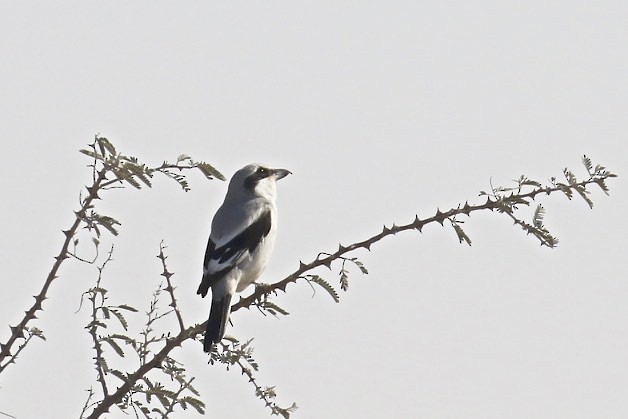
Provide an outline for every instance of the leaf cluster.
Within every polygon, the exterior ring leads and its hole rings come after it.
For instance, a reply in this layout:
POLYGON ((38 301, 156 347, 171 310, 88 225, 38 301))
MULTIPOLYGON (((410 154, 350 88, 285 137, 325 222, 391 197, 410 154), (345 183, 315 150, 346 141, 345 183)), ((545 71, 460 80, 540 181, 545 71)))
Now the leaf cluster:
POLYGON ((542 194, 548 195, 560 190, 570 201, 576 192, 586 202, 589 207, 593 208, 593 201, 589 198, 590 192, 587 187, 596 183, 607 196, 609 191, 605 180, 618 176, 609 171, 602 165, 593 166, 590 157, 582 156, 582 162, 586 169, 589 176, 587 180, 579 181, 571 170, 564 168, 563 173, 566 182, 560 182, 554 177, 550 178, 549 184, 545 184, 522 175, 515 181, 516 185, 512 187, 495 187, 491 186, 491 192, 480 191, 480 196, 484 195, 495 201, 497 211, 507 215, 528 234, 532 235, 539 240, 540 244, 551 248, 556 247, 558 243, 558 239, 550 233, 544 224, 545 209, 541 204, 537 204, 530 223, 525 221, 516 214, 520 206, 530 206, 537 195, 542 194))
POLYGON ((259 366, 253 357, 253 353, 254 349, 251 345, 253 338, 241 344, 234 336, 227 336, 210 352, 210 364, 216 363, 223 364, 227 370, 233 367, 238 367, 242 375, 246 376, 255 389, 255 396, 264 402, 265 406, 269 409, 272 415, 277 415, 281 416, 285 419, 289 419, 291 413, 297 410, 298 406, 294 403, 287 407, 281 407, 275 401, 277 394, 274 386, 259 386, 255 373, 259 371, 259 366))
MULTIPOLYGON (((83 296, 90 302, 91 310, 89 321, 86 328, 92 338, 95 354, 94 359, 97 381, 100 385, 103 398, 109 396, 113 378, 121 384, 129 382, 129 374, 118 368, 109 366, 117 360, 107 355, 107 347, 119 358, 128 358, 130 354, 140 366, 145 365, 167 339, 166 335, 157 331, 164 328, 156 323, 174 314, 173 308, 161 309, 160 298, 167 288, 162 282, 153 293, 143 326, 135 338, 130 330, 126 315, 140 313, 136 308, 128 304, 110 304, 107 289, 102 286, 103 272, 107 264, 112 261, 113 247, 107 258, 98 268, 98 276, 95 286, 86 291, 83 296)), ((178 407, 186 410, 189 406, 203 415, 205 406, 193 384, 194 378, 188 378, 184 366, 170 356, 166 356, 157 369, 141 377, 115 404, 124 412, 131 410, 147 417, 166 417, 178 407)), ((97 394, 91 389, 81 417, 88 417, 90 410, 93 415, 101 400, 93 400, 97 394)), ((163 256, 163 246, 159 252, 163 256)))

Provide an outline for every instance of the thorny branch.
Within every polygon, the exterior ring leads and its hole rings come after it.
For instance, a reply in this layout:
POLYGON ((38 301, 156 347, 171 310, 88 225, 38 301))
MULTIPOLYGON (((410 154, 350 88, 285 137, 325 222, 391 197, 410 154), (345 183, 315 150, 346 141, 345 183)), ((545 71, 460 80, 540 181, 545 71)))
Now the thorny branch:
POLYGON ((36 313, 42 310, 43 301, 47 298, 47 294, 50 287, 58 275, 59 270, 64 260, 68 258, 68 250, 73 238, 84 219, 89 208, 92 208, 92 204, 95 199, 99 199, 98 193, 106 176, 109 169, 106 165, 98 172, 92 185, 86 189, 90 192, 84 199, 80 208, 75 213, 75 219, 69 229, 62 231, 65 237, 60 251, 56 257, 52 267, 44 282, 40 292, 36 295, 34 304, 26 311, 24 316, 20 322, 15 326, 11 326, 11 335, 6 343, 0 344, 0 374, 10 363, 14 363, 14 358, 5 361, 11 354, 11 349, 18 339, 24 339, 24 333, 29 322, 36 319, 36 313))
MULTIPOLYGON (((195 162, 187 155, 180 155, 175 164, 164 162, 159 166, 151 168, 139 163, 136 158, 126 156, 118 152, 115 148, 106 138, 97 136, 89 146, 91 150, 81 150, 82 153, 93 158, 92 169, 92 184, 86 188, 88 193, 86 197, 81 196, 79 209, 74 212, 75 218, 72 224, 67 230, 63 230, 64 238, 61 248, 47 276, 39 293, 34 296, 35 301, 16 326, 10 326, 11 334, 7 341, 0 344, 0 374, 9 365, 15 363, 17 356, 32 339, 24 334, 37 329, 28 327, 29 322, 37 318, 37 313, 43 310, 42 305, 47 298, 48 291, 54 281, 58 278, 59 270, 64 260, 76 254, 69 251, 71 245, 81 225, 100 236, 99 228, 104 228, 117 236, 117 231, 115 227, 119 223, 111 217, 100 215, 94 211, 94 201, 100 199, 99 192, 109 189, 115 184, 122 185, 125 181, 139 190, 141 182, 148 187, 152 187, 150 179, 154 173, 161 173, 176 181, 185 191, 189 190, 186 178, 180 172, 187 169, 198 169, 209 179, 216 178, 224 180, 224 176, 209 164, 204 162, 195 162), (16 352, 12 355, 12 349, 19 340, 23 340, 16 352), (111 174, 114 178, 110 179, 111 174)), ((38 337, 43 338, 43 334, 39 330, 38 337)))
MULTIPOLYGON (((287 285, 302 279, 307 280, 307 273, 322 266, 330 268, 334 261, 350 259, 346 255, 359 249, 370 250, 371 246, 383 239, 401 232, 411 230, 421 231, 426 225, 436 223, 443 225, 448 220, 457 225, 456 216, 465 215, 485 210, 496 211, 506 214, 530 233, 529 227, 535 228, 535 225, 526 227, 517 222, 518 219, 513 214, 519 204, 527 205, 539 195, 548 195, 560 191, 564 193, 570 198, 574 190, 582 195, 586 187, 594 183, 599 185, 606 194, 607 190, 604 180, 617 176, 603 170, 593 172, 589 171, 590 179, 581 182, 571 181, 567 184, 552 182, 553 186, 544 186, 534 183, 535 188, 526 193, 522 193, 521 183, 517 191, 505 190, 500 191, 512 191, 509 195, 500 193, 495 188, 484 204, 471 205, 467 202, 445 212, 438 209, 434 215, 423 220, 416 216, 413 222, 401 225, 384 226, 382 231, 366 239, 347 246, 340 245, 335 253, 319 253, 315 260, 309 263, 301 262, 297 270, 280 281, 263 287, 257 287, 252 294, 239 300, 232 308, 232 312, 255 305, 267 296, 280 290, 285 292, 287 285)), ((194 339, 205 330, 206 322, 181 330, 179 334, 167 340, 163 348, 133 373, 128 374, 126 382, 113 393, 106 397, 88 418, 94 419, 105 413, 125 396, 139 380, 153 368, 158 368, 169 353, 189 339, 194 339)), ((535 235, 542 245, 552 246, 556 243, 545 241, 542 236, 535 235)), ((240 365, 243 373, 247 374, 246 366, 240 365)))
POLYGON ((173 286, 171 280, 173 273, 168 271, 166 263, 167 256, 165 256, 164 251, 165 245, 164 247, 163 240, 160 244, 160 251, 157 257, 161 262, 163 270, 161 275, 165 277, 167 282, 167 287, 164 289, 169 293, 171 300, 170 307, 172 307, 177 318, 178 323, 181 331, 185 330, 185 328, 182 316, 177 304, 177 302, 174 293, 175 288, 173 286))

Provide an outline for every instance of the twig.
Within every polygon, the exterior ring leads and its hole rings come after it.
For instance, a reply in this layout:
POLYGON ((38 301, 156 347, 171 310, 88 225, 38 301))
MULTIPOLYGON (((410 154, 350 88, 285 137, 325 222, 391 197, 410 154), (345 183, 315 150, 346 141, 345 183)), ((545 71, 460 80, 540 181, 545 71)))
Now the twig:
POLYGON ((91 304, 92 310, 91 314, 92 320, 90 323, 88 331, 92 339, 96 354, 94 361, 97 373, 97 380, 101 386, 103 394, 106 397, 109 393, 105 378, 106 372, 103 366, 104 359, 103 354, 103 349, 99 338, 97 334, 98 324, 99 326, 98 313, 104 302, 105 296, 100 292, 101 288, 102 273, 107 264, 111 261, 114 248, 112 246, 106 259, 101 266, 98 267, 98 276, 95 287, 89 291, 91 294, 89 298, 91 304), (96 301, 99 295, 102 297, 101 305, 99 306, 96 301))
POLYGON ((92 399, 95 394, 92 388, 91 387, 87 390, 88 392, 88 396, 82 409, 79 418, 83 419, 86 412, 90 407, 94 405, 94 403, 89 404, 91 399, 92 399))
POLYGON ((180 389, 171 397, 170 402, 167 406, 163 406, 167 408, 162 415, 162 419, 166 419, 169 414, 173 412, 174 408, 178 403, 179 396, 188 388, 189 388, 191 384, 195 378, 193 377, 184 383, 180 383, 180 389))
POLYGON ((167 268, 166 261, 167 257, 164 253, 165 246, 162 241, 160 244, 160 251, 158 257, 162 264, 163 272, 160 274, 165 277, 167 282, 167 286, 165 289, 169 294, 171 298, 171 303, 169 304, 173 309, 177 318, 179 325, 181 331, 185 330, 184 322, 180 311, 177 305, 177 302, 174 293, 175 288, 173 286, 170 279, 173 273, 169 272, 167 268))

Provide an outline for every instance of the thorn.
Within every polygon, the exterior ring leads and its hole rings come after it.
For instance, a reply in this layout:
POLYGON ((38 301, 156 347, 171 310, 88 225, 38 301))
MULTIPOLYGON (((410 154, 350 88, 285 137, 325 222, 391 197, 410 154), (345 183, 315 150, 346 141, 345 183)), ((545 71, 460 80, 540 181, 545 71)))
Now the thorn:
POLYGON ((100 197, 98 195, 98 189, 94 186, 92 187, 86 187, 86 188, 89 193, 93 198, 94 199, 100 199, 100 197))
POLYGON ((471 208, 468 202, 469 201, 466 201, 464 207, 462 208, 462 212, 468 216, 469 216, 471 208))
POLYGON ((346 251, 347 248, 343 246, 340 243, 339 246, 338 252, 342 252, 346 251))
POLYGON ((73 235, 72 231, 70 230, 62 230, 62 232, 67 238, 71 238, 73 235))
POLYGON ((322 264, 325 266, 329 269, 331 270, 331 260, 328 258, 324 258, 322 264))
POLYGON ((10 326, 11 333, 17 337, 15 338, 24 338, 24 330, 19 328, 17 327, 19 326, 10 326))
POLYGON ((490 197, 487 197, 487 201, 486 201, 485 205, 488 206, 489 209, 493 210, 492 204, 493 205, 494 203, 495 202, 491 200, 490 197))
MULTIPOLYGON (((4 352, 7 347, 6 345, 0 344, 0 351, 3 352, 4 352)), ((11 356, 11 354, 7 349, 6 356, 11 356)))
POLYGON ((367 249, 368 251, 372 250, 369 248, 371 247, 371 243, 365 243, 363 247, 367 249))
POLYGON ((382 233, 387 234, 391 231, 389 230, 391 229, 387 228, 384 224, 382 233))
POLYGON ((299 261, 299 270, 302 270, 306 268, 306 265, 301 261, 299 261))
POLYGON ((438 221, 443 227, 444 221, 444 215, 440 210, 438 207, 437 210, 435 217, 436 221, 438 221))

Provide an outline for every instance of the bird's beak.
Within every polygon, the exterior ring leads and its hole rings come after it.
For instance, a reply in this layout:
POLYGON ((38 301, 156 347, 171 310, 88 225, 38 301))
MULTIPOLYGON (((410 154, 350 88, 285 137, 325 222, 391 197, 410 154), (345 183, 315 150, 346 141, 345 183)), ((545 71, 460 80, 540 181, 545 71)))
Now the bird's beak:
POLYGON ((288 170, 284 169, 273 169, 273 177, 277 180, 281 179, 292 173, 288 170))

